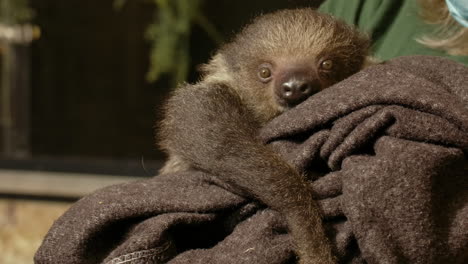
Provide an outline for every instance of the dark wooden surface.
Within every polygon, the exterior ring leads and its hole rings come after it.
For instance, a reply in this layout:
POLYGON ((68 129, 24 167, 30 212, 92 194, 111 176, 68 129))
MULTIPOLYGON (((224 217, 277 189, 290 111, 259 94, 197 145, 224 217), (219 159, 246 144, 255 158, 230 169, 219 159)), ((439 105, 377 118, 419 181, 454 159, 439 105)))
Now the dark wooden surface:
POLYGON ((28 44, 20 44, 3 41, 0 46, 2 63, 1 63, 0 116, 0 155, 16 158, 28 158, 30 155, 30 91, 30 49, 28 44))
POLYGON ((146 82, 144 77, 147 67, 148 46, 143 37, 143 32, 152 15, 150 6, 131 1, 123 11, 113 10, 111 0, 72 0, 66 1, 38 0, 32 2, 37 12, 36 23, 42 27, 42 38, 33 45, 32 130, 32 145, 33 155, 135 158, 139 159, 143 156, 158 157, 153 142, 153 124, 155 120, 156 105, 168 88, 162 84, 157 87, 146 82))

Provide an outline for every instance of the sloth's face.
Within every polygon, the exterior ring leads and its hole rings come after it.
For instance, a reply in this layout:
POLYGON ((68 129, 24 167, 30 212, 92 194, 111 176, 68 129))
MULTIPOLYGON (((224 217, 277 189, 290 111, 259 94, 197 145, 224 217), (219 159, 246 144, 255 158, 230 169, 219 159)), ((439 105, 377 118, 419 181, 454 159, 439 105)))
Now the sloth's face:
POLYGON ((302 59, 293 59, 289 58, 279 59, 269 62, 264 62, 259 65, 256 74, 257 80, 264 85, 266 90, 270 90, 273 95, 278 106, 285 110, 293 107, 301 103, 314 94, 328 87, 337 81, 336 74, 334 74, 338 69, 338 63, 335 63, 334 59, 329 57, 321 57, 308 60, 302 59))
POLYGON ((277 57, 276 59, 264 60, 252 59, 252 63, 239 68, 236 72, 234 77, 235 83, 234 87, 249 107, 257 116, 260 121, 264 123, 270 120, 276 116, 301 103, 314 94, 332 85, 340 80, 340 75, 339 71, 341 62, 337 59, 331 56, 312 56, 308 58, 277 57))

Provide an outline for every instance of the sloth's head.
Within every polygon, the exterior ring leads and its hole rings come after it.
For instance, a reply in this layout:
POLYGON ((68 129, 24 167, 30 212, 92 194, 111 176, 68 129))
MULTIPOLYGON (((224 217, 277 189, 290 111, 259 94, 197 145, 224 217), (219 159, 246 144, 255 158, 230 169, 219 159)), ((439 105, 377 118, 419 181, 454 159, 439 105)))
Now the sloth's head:
POLYGON ((205 80, 214 81, 227 81, 241 96, 248 105, 257 115, 261 121, 267 121, 290 108, 295 106, 314 94, 344 79, 362 69, 368 53, 369 43, 367 36, 361 33, 354 28, 328 15, 322 14, 310 9, 295 9, 281 11, 257 17, 252 23, 248 25, 229 43, 222 47, 209 64, 204 67, 205 73, 205 80))

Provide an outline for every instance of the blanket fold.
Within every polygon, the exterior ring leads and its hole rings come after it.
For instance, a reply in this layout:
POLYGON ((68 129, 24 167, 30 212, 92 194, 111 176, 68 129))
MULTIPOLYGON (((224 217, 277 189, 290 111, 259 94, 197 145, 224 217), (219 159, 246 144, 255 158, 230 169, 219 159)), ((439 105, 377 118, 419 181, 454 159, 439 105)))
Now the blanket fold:
MULTIPOLYGON (((320 172, 323 176, 309 179, 315 196, 323 212, 325 226, 341 263, 468 263, 468 180, 468 69, 464 66, 442 58, 423 56, 410 56, 396 59, 367 69, 313 96, 303 103, 271 121, 260 133, 259 138, 307 177, 309 171, 320 172)), ((216 177, 196 170, 168 175, 159 175, 151 179, 108 187, 98 191, 80 200, 54 224, 35 256, 35 263, 87 263, 252 263, 279 264, 296 262, 292 243, 281 215, 259 203, 233 193, 216 177)))

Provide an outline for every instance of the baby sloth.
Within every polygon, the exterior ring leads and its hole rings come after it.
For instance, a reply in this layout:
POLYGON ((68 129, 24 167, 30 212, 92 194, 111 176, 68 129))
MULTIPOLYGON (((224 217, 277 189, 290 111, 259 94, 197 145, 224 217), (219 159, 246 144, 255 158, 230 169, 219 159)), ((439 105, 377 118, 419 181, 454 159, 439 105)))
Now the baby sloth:
POLYGON ((340 21, 310 9, 285 10, 260 16, 247 26, 229 43, 223 46, 202 69, 204 74, 198 83, 185 85, 175 90, 165 107, 165 116, 159 127, 160 145, 170 156, 160 173, 167 173, 190 169, 197 169, 217 176, 236 193, 258 200, 284 215, 301 264, 336 263, 332 248, 324 232, 320 210, 313 199, 308 181, 278 155, 258 140, 257 133, 264 124, 278 115, 299 104, 314 94, 348 77, 363 68, 367 60, 369 42, 366 36, 340 21))

